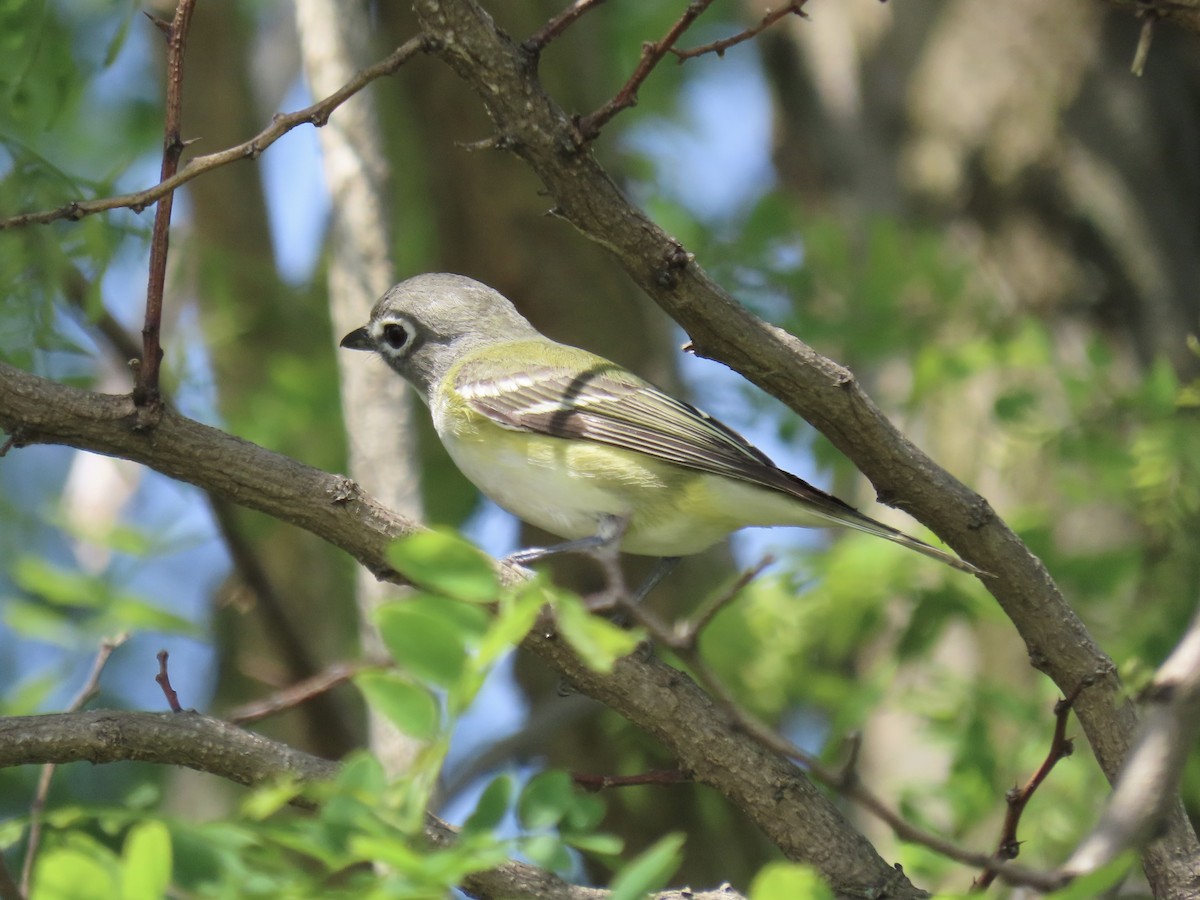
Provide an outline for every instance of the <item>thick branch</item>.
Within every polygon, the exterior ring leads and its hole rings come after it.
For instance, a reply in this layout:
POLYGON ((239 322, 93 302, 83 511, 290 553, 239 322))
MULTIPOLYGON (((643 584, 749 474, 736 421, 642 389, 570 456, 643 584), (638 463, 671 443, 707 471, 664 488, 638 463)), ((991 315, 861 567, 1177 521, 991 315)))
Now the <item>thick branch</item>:
POLYGON ((376 503, 347 478, 325 473, 165 409, 159 423, 152 430, 138 431, 135 406, 128 396, 96 394, 60 385, 0 362, 0 427, 13 435, 15 446, 36 443, 60 444, 142 463, 168 476, 203 488, 218 497, 265 513, 309 531, 347 552, 379 577, 395 576, 383 555, 389 541, 418 527, 376 503))
MULTIPOLYGON (((86 761, 97 764, 129 760, 187 767, 251 787, 287 776, 303 782, 326 780, 335 776, 340 764, 310 755, 213 718, 193 713, 151 713, 102 710, 38 716, 0 718, 0 769, 21 765, 86 761)), ((522 863, 508 862, 491 870, 470 875, 461 886, 474 897, 542 897, 557 900, 603 900, 609 892, 571 885, 550 873, 522 863)), ((453 828, 435 817, 428 816, 425 835, 433 846, 448 847, 458 838, 453 828)), ((741 900, 736 891, 692 892, 700 900, 741 900)), ((657 895, 658 900, 670 900, 681 895, 671 892, 657 895)))
POLYGON ((243 785, 256 785, 287 775, 306 781, 330 779, 336 773, 338 764, 309 755, 213 718, 194 713, 144 713, 100 710, 49 715, 0 718, 0 768, 42 763, 139 761, 167 765, 184 766, 213 774, 243 785))

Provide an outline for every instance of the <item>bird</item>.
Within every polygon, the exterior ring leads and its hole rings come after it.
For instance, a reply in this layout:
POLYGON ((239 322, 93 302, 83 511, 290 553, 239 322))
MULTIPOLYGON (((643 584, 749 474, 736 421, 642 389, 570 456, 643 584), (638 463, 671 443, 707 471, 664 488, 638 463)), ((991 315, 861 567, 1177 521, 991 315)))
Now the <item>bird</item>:
POLYGON ((341 348, 374 352, 414 387, 429 409, 436 434, 461 472, 485 495, 518 518, 565 540, 560 544, 520 551, 508 559, 525 565, 552 553, 607 548, 659 558, 659 565, 637 594, 641 597, 683 557, 701 552, 742 528, 756 526, 849 527, 901 545, 963 572, 982 574, 975 566, 868 516, 778 466, 733 429, 606 358, 543 336, 501 293, 471 278, 445 272, 412 276, 389 289, 373 307, 367 323, 342 337, 341 348))

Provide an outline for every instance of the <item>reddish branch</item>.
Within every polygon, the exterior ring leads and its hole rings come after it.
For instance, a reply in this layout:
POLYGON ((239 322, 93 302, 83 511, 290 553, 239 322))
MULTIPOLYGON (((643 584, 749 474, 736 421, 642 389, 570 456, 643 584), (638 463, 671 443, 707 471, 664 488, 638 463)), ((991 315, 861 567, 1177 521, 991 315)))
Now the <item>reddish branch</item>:
POLYGON ((648 76, 684 33, 711 4, 714 0, 693 0, 680 17, 670 28, 664 37, 659 42, 648 42, 643 45, 641 58, 632 75, 614 97, 594 112, 578 120, 576 124, 584 141, 590 141, 596 137, 603 126, 622 110, 636 105, 638 91, 648 76))
POLYGON ((536 57, 546 45, 556 38, 585 13, 602 4, 605 0, 574 0, 571 5, 550 20, 522 44, 522 49, 536 57))
MULTIPOLYGON (((1042 763, 1022 788, 1013 788, 1006 794, 1007 810, 995 856, 998 861, 1016 859, 1020 851, 1020 842, 1017 838, 1017 830, 1020 819, 1029 801, 1059 760, 1072 755, 1074 748, 1073 741, 1065 736, 1070 711, 1077 696, 1086 684, 1082 684, 1072 694, 1057 702, 1054 709, 1056 721, 1050 748, 1042 763)), ((974 886, 979 891, 991 885, 996 877, 999 867, 989 864, 976 880, 974 886)))
MULTIPOLYGON (((168 191, 158 200, 150 247, 150 256, 141 363, 137 369, 133 398, 139 410, 154 410, 160 402, 159 375, 162 353, 160 338, 163 299, 169 240, 169 231, 173 202, 173 191, 168 191)), ((169 23, 155 18, 150 19, 166 36, 168 48, 164 138, 160 182, 165 182, 176 174, 184 146, 181 136, 181 122, 183 67, 187 34, 196 0, 179 0, 173 20, 169 23)))
POLYGON ((182 708, 177 695, 170 682, 168 670, 168 652, 164 649, 157 652, 157 658, 159 665, 159 671, 155 678, 156 682, 162 690, 167 701, 169 708, 172 712, 181 712, 182 708))
POLYGON ((708 53, 716 53, 720 58, 730 48, 753 38, 791 13, 806 19, 807 17, 803 10, 807 0, 794 0, 778 10, 768 10, 759 23, 733 36, 686 50, 669 49, 681 63, 708 53))
POLYGON ((573 773, 572 778, 576 785, 591 792, 597 792, 610 788, 646 785, 669 785, 689 783, 695 780, 689 775, 677 769, 670 770, 653 770, 628 776, 606 775, 598 775, 582 773, 573 773))
POLYGON ((286 711, 323 695, 346 682, 362 671, 385 665, 366 661, 333 664, 315 675, 279 691, 264 699, 235 708, 227 715, 227 720, 235 724, 247 724, 286 711))

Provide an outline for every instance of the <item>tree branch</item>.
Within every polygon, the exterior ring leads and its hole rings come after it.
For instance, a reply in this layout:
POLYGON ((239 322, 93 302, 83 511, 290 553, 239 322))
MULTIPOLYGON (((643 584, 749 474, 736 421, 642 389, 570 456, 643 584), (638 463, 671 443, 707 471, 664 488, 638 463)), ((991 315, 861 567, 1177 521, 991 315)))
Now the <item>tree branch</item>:
POLYGON ((419 526, 381 506, 345 477, 325 473, 185 417, 167 407, 154 430, 138 432, 136 410, 129 396, 97 394, 63 386, 0 362, 0 426, 14 437, 14 446, 39 443, 60 444, 141 463, 168 476, 208 490, 217 497, 269 514, 313 533, 350 554, 380 578, 398 578, 384 556, 390 540, 413 531, 419 526))
MULTIPOLYGON (((159 374, 163 354, 160 341, 161 322, 174 191, 168 191, 158 200, 151 240, 141 359, 137 371, 134 399, 147 423, 157 414, 160 401, 159 374)), ((196 0, 179 0, 172 21, 151 20, 165 35, 168 48, 164 134, 160 181, 166 181, 176 174, 184 146, 181 133, 183 79, 183 66, 188 31, 196 0)))
POLYGON ((361 70, 337 91, 309 106, 291 113, 276 115, 269 126, 251 139, 227 149, 191 159, 183 170, 146 190, 94 200, 76 200, 54 210, 25 213, 0 220, 0 230, 67 219, 74 221, 86 216, 113 209, 126 208, 139 212, 203 173, 243 159, 256 159, 267 148, 290 130, 307 123, 319 127, 324 125, 333 111, 377 78, 392 74, 417 54, 427 50, 424 36, 417 36, 406 42, 381 61, 361 70))
MULTIPOLYGON (((340 764, 309 755, 211 717, 195 714, 106 711, 0 718, 0 769, 27 764, 59 764, 82 761, 98 764, 122 761, 136 761, 193 768, 249 787, 288 776, 303 782, 327 780, 335 776, 340 764)), ((468 876, 461 887, 476 897, 530 897, 560 900, 602 900, 610 895, 608 891, 572 885, 547 872, 523 863, 509 862, 493 869, 468 876)), ((435 817, 427 815, 425 835, 435 847, 450 847, 457 839, 456 829, 435 817)), ((722 889, 710 892, 686 892, 696 900, 741 900, 739 893, 722 889)), ((684 895, 675 891, 654 895, 659 900, 677 900, 684 895)))

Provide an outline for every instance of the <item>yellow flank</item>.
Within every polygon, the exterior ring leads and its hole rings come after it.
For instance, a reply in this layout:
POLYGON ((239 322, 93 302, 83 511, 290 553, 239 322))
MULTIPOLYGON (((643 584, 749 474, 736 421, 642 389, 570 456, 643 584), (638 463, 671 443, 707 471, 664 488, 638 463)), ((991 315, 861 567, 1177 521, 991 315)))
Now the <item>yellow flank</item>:
MULTIPOLYGON (((501 382, 507 377, 521 377, 508 362, 534 349, 542 365, 577 369, 582 366, 612 364, 587 352, 546 341, 531 349, 516 345, 482 350, 469 354, 448 372, 441 389, 434 392, 433 421, 440 438, 462 473, 501 506, 518 517, 568 540, 594 535, 604 514, 629 519, 620 549, 631 553, 655 556, 687 555, 705 550, 734 531, 749 526, 828 524, 787 494, 753 484, 682 467, 642 453, 587 440, 562 438, 507 428, 472 408, 457 390, 445 388, 456 383, 501 382)), ((640 382, 637 376, 622 371, 622 375, 640 382)))

